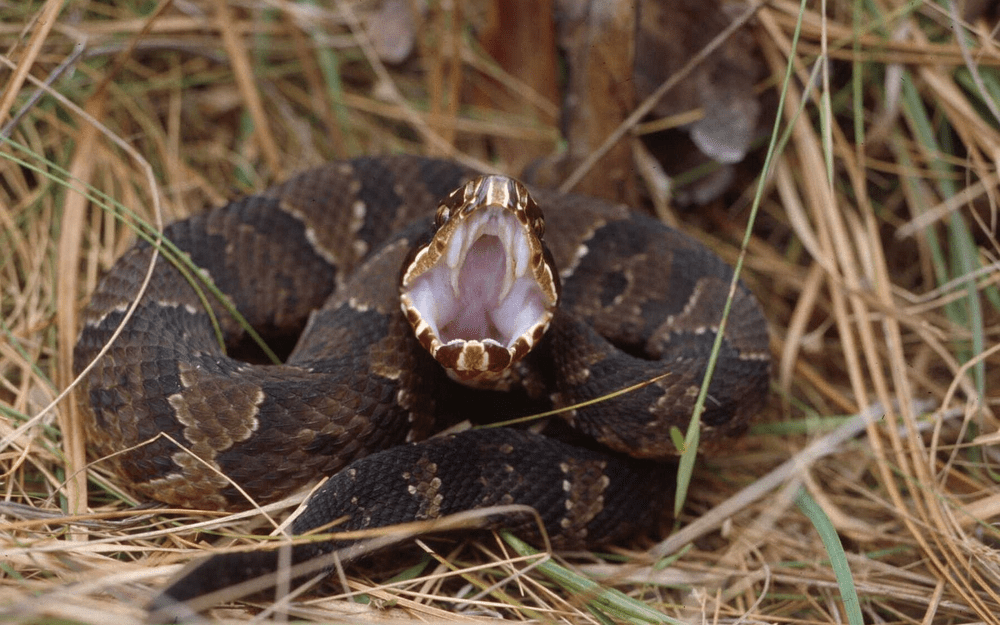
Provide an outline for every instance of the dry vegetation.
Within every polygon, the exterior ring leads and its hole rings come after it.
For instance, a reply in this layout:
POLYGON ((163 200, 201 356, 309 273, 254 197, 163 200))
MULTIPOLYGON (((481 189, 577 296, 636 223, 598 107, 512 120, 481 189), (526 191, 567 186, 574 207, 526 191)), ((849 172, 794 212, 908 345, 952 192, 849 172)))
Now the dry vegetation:
MULTIPOLYGON (((580 556, 562 563, 602 586, 576 590, 491 537, 459 545, 391 579, 354 572, 261 613, 248 602, 211 613, 217 618, 480 620, 493 617, 571 622, 646 622, 668 617, 687 622, 839 623, 861 616, 870 623, 1000 623, 1000 430, 997 416, 1000 250, 996 237, 1000 147, 1000 52, 993 14, 968 21, 950 4, 888 0, 809 6, 776 0, 759 9, 750 28, 771 76, 760 88, 784 96, 776 151, 744 262, 744 278, 761 297, 771 325, 775 358, 773 400, 757 427, 726 454, 702 458, 678 528, 663 541, 604 559, 580 556), (844 549, 820 539, 823 526, 834 528, 844 549)), ((513 155, 555 150, 558 134, 554 104, 491 64, 449 7, 475 4, 431 2, 412 60, 395 68, 381 65, 360 33, 372 3, 334 1, 326 8, 281 1, 63 2, 0 2, 0 334, 0 613, 20 622, 132 622, 143 620, 141 606, 168 577, 223 535, 240 537, 259 525, 240 517, 140 510, 98 462, 87 466, 76 413, 66 394, 77 313, 101 273, 134 237, 104 209, 120 203, 152 222, 175 219, 322 161, 344 156, 404 151, 492 161, 501 170, 522 165, 513 155), (498 97, 465 101, 462 94, 479 84, 498 97)), ((759 149, 744 192, 692 215, 670 215, 735 262, 767 145, 759 149)))

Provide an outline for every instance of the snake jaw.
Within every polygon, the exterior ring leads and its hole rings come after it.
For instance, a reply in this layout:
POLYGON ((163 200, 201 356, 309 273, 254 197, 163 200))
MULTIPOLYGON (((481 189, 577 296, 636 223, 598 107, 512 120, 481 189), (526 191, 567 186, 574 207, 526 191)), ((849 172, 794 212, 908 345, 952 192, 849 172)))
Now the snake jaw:
POLYGON ((431 241, 416 252, 411 263, 402 271, 400 294, 401 307, 422 346, 459 381, 481 386, 501 381, 512 366, 535 346, 547 330, 558 301, 558 278, 542 239, 544 224, 540 210, 521 183, 503 176, 482 176, 451 194, 438 209, 436 233, 431 241))

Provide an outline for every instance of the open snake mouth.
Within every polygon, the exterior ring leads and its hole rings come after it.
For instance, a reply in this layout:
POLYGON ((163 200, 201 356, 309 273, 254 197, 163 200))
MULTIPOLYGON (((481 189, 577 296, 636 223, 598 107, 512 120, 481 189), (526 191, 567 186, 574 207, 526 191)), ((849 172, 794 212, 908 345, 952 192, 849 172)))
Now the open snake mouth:
POLYGON ((422 345, 455 377, 463 382, 487 383, 500 379, 511 365, 528 353, 547 330, 558 299, 557 275, 542 242, 543 223, 540 211, 522 184, 502 176, 484 176, 451 194, 437 210, 437 231, 430 243, 418 250, 403 272, 401 284, 401 306, 422 345))

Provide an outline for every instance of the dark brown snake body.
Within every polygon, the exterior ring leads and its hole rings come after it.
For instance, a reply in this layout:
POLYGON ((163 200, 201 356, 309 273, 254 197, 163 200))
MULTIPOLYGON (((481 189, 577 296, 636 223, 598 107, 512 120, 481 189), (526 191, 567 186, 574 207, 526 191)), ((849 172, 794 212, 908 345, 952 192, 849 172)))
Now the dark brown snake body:
MULTIPOLYGON (((732 270, 698 243, 652 219, 591 198, 531 190, 545 214, 544 238, 561 283, 558 308, 545 322, 547 334, 534 327, 533 349, 485 384, 447 373, 427 351, 430 339, 413 335, 423 326, 400 308, 400 280, 420 243, 426 243, 434 229, 428 216, 473 174, 453 163, 410 157, 378 157, 326 165, 264 192, 170 226, 164 234, 203 270, 250 323, 268 337, 293 335, 309 322, 284 365, 254 365, 227 356, 216 339, 209 314, 186 276, 162 256, 133 318, 84 381, 83 404, 90 444, 139 494, 172 504, 202 508, 232 508, 279 499, 321 476, 333 475, 292 528, 298 534, 346 515, 345 529, 376 527, 491 505, 521 503, 536 508, 557 545, 580 546, 622 538, 652 516, 651 505, 670 491, 670 472, 659 461, 676 455, 669 428, 686 429, 729 290, 732 270), (574 409, 530 430, 504 428, 472 430, 420 442, 442 428, 466 420, 478 425, 589 401, 659 376, 653 383, 594 405, 574 409)), ((703 439, 739 433, 764 400, 770 370, 766 324, 754 296, 738 286, 702 419, 703 439)), ((80 372, 107 342, 136 296, 153 252, 148 242, 127 251, 101 283, 87 308, 74 365, 80 372)), ((211 294, 207 297, 229 346, 242 342, 243 330, 211 294)), ((171 596, 186 598, 206 588, 178 588, 171 596)))

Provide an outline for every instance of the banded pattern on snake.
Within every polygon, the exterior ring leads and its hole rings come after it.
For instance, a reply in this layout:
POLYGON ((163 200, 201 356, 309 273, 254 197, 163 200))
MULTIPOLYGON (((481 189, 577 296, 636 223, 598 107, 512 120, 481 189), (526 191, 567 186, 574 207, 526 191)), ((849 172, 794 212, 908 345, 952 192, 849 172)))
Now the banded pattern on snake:
MULTIPOLYGON (((345 530, 375 527, 485 506, 519 503, 535 507, 558 546, 591 545, 621 538, 655 517, 655 503, 670 491, 671 427, 686 428, 730 288, 732 269, 696 241, 624 206, 525 186, 505 177, 481 177, 451 162, 403 156, 360 159, 324 165, 264 192, 170 226, 164 234, 199 267, 253 326, 269 337, 302 336, 282 365, 259 365, 232 358, 215 339, 210 314, 186 276, 161 255, 151 283, 120 337, 85 380, 83 408, 91 445, 141 495, 167 503, 200 508, 232 508, 275 500, 322 476, 333 475, 292 527, 299 534, 346 515, 345 530), (528 429, 484 428, 429 439, 433 433, 466 420, 483 424, 553 409, 569 409, 528 429), (655 382, 582 408, 577 406, 648 379, 655 382)), ((766 322, 753 295, 740 283, 735 292, 702 423, 704 440, 742 432, 766 395, 770 361, 766 322)), ((119 260, 93 294, 77 346, 74 366, 81 371, 106 343, 133 301, 152 255, 151 244, 139 243, 119 260)), ((244 330, 219 302, 209 297, 208 302, 229 347, 244 341, 244 330)), ((261 556, 241 564, 247 575, 274 564, 261 556)), ((175 587, 174 599, 201 593, 200 587, 175 587)), ((314 546, 295 555, 300 561, 332 547, 314 546)))

